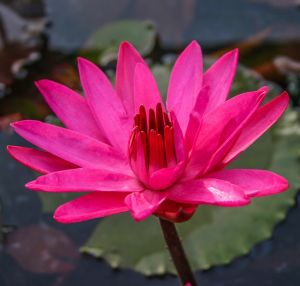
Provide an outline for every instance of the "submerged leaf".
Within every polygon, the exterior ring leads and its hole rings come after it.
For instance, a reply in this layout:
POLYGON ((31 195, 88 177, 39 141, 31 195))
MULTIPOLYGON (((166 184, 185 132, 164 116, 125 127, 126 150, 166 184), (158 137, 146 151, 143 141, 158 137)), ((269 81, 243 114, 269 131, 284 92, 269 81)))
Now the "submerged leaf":
POLYGON ((116 59, 119 45, 123 41, 128 41, 132 43, 143 56, 148 55, 152 50, 154 48, 156 36, 157 34, 153 24, 148 21, 141 21, 127 20, 112 23, 102 27, 93 34, 90 37, 85 46, 82 50, 82 52, 85 57, 95 61, 102 65, 104 65, 116 59))

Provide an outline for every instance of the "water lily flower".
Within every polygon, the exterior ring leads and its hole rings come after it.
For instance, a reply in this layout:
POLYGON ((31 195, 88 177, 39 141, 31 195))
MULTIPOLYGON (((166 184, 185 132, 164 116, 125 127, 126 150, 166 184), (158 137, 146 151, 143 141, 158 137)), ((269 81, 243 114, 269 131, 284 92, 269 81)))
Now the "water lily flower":
POLYGON ((288 94, 284 92, 267 103, 263 103, 268 91, 267 86, 255 91, 246 92, 228 99, 227 98, 237 67, 238 51, 234 50, 225 54, 212 65, 207 71, 203 72, 203 60, 200 45, 194 40, 180 55, 172 70, 168 87, 166 105, 163 102, 154 78, 145 62, 131 44, 127 42, 122 43, 119 50, 116 74, 116 84, 114 88, 104 73, 94 64, 83 58, 78 59, 79 72, 84 94, 83 96, 58 83, 47 80, 39 80, 36 85, 53 111, 65 126, 64 128, 33 120, 25 120, 13 123, 12 126, 19 135, 38 147, 38 149, 16 146, 9 146, 7 151, 18 161, 43 175, 26 185, 31 190, 49 192, 88 192, 78 198, 59 206, 55 212, 54 217, 57 221, 64 223, 77 222, 129 211, 136 221, 140 221, 153 214, 173 222, 185 221, 191 217, 199 205, 213 205, 225 207, 237 207, 249 204, 252 198, 280 193, 288 188, 288 182, 282 176, 266 170, 240 169, 228 169, 227 166, 279 119, 288 105, 288 94))

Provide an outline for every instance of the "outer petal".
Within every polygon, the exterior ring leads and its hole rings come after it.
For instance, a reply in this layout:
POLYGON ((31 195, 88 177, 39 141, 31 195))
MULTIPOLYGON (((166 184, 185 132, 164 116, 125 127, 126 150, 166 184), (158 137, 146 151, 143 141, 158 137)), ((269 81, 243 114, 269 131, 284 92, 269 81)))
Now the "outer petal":
POLYGON ((7 150, 12 157, 19 162, 28 167, 40 173, 45 174, 58 171, 77 168, 78 166, 57 157, 47 152, 34 149, 25 147, 17 146, 7 146, 7 150))
POLYGON ((119 150, 122 150, 125 154, 127 151, 127 147, 130 130, 132 126, 132 122, 129 123, 129 119, 125 113, 121 100, 116 94, 110 82, 104 73, 94 64, 82 58, 78 58, 78 62, 81 81, 89 105, 101 129, 110 143, 119 150))
POLYGON ((186 129, 188 124, 189 116, 193 108, 202 85, 202 53, 199 44, 194 40, 181 54, 177 60, 174 66, 170 77, 170 81, 167 94, 167 109, 174 112, 176 114, 183 133, 185 134, 186 129))
POLYGON ((105 142, 105 137, 98 127, 84 98, 80 95, 74 91, 61 84, 48 80, 41 80, 36 82, 36 86, 44 97, 47 103, 62 122, 66 127, 70 129, 90 136, 98 139, 105 142))
POLYGON ((23 120, 12 124, 18 134, 33 144, 49 152, 54 155, 81 167, 92 168, 101 168, 125 172, 130 169, 127 163, 123 157, 111 147, 103 143, 85 135, 63 128, 33 120, 23 120))
POLYGON ((209 86, 209 102, 206 108, 206 113, 211 111, 221 104, 226 100, 237 68, 238 60, 238 50, 236 49, 229 52, 224 55, 219 59, 208 69, 204 75, 203 80, 203 86, 209 86))
POLYGON ((263 106, 258 109, 253 116, 245 125, 240 135, 231 149, 224 159, 222 164, 226 165, 235 158, 242 152, 246 149, 276 122, 288 106, 289 97, 287 93, 283 92, 282 94, 263 106))
POLYGON ((150 185, 151 189, 157 190, 161 190, 166 188, 170 186, 179 179, 183 172, 185 167, 185 162, 181 160, 176 166, 165 168, 158 170, 151 174, 149 182, 149 187, 150 185))
POLYGON ((161 191, 143 190, 145 191, 131 193, 131 194, 126 197, 125 202, 126 204, 129 208, 133 217, 136 221, 140 221, 144 219, 150 215, 157 210, 157 209, 163 201, 167 198, 168 194, 169 193, 165 191, 161 191))
POLYGON ((54 219, 61 223, 68 223, 79 222, 96 218, 98 218, 128 211, 128 207, 125 205, 124 200, 125 194, 121 193, 106 193, 94 192, 83 196, 64 204, 57 208, 54 215, 54 219))
POLYGON ((133 116, 135 111, 134 100, 134 76, 136 64, 139 63, 145 64, 143 59, 136 50, 131 44, 127 42, 123 42, 120 46, 117 64, 116 77, 116 90, 118 95, 121 99, 128 115, 133 116))
POLYGON ((147 111, 151 108, 155 110, 157 104, 160 103, 164 107, 157 85, 153 76, 146 64, 138 63, 135 68, 134 79, 134 95, 135 113, 139 113, 139 106, 144 105, 147 111))
POLYGON ((255 92, 248 92, 237 96, 227 101, 205 117, 202 122, 201 127, 198 131, 198 136, 193 147, 189 164, 189 168, 188 172, 190 176, 201 175, 217 162, 221 156, 223 152, 230 151, 227 149, 238 134, 238 132, 245 123, 256 110, 266 94, 266 89, 263 88, 255 92))
POLYGON ((27 184, 26 187, 32 190, 51 192, 71 192, 94 191, 106 191, 126 192, 141 191, 142 187, 135 178, 125 174, 110 171, 95 169, 78 168, 73 170, 67 170, 51 173, 47 175, 38 177, 37 179, 27 184))
POLYGON ((236 185, 230 183, 226 181, 210 178, 205 179, 193 180, 180 183, 173 186, 170 190, 169 194, 168 199, 173 200, 177 202, 192 204, 201 204, 214 205, 228 207, 241 206, 249 204, 250 202, 245 193, 244 189, 236 185))
POLYGON ((209 178, 214 178, 227 181, 231 183, 239 186, 244 189, 247 196, 253 197, 270 195, 278 193, 285 191, 288 187, 288 181, 284 178, 272 172, 264 170, 238 169, 232 169, 230 170, 225 170, 213 173, 208 175, 209 178))

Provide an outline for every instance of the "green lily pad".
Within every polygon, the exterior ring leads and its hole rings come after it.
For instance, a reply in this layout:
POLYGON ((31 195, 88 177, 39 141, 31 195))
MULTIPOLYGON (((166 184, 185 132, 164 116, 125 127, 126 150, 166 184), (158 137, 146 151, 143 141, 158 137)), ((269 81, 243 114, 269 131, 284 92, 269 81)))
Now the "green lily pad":
MULTIPOLYGON (((239 208, 226 208, 206 206, 200 206, 192 219, 182 224, 177 224, 183 243, 190 261, 194 269, 207 269, 213 266, 227 264, 237 257, 248 253, 255 244, 271 237, 274 226, 285 218, 287 211, 294 203, 295 194, 300 187, 300 149, 299 145, 300 131, 298 115, 289 109, 279 123, 263 136, 250 148, 239 157, 231 166, 235 168, 247 168, 268 169, 276 172, 287 178, 291 185, 287 192, 274 196, 254 199, 250 206, 239 208)), ((98 258, 103 258, 113 267, 131 268, 146 275, 160 275, 175 272, 164 243, 157 218, 153 217, 137 224, 128 214, 107 217, 101 221, 90 238, 81 249, 82 252, 90 254, 98 258)), ((277 86, 262 80, 259 76, 244 68, 240 68, 231 93, 236 94, 249 90, 254 90, 265 84, 269 85, 271 89, 271 96, 277 95, 280 91, 277 86)), ((159 85, 165 88, 164 82, 159 85)), ((167 72, 162 69, 160 71, 167 72)))
POLYGON ((154 26, 152 22, 146 21, 141 21, 127 20, 112 23, 102 27, 90 36, 86 44, 82 50, 82 55, 94 61, 99 63, 101 65, 105 65, 110 62, 116 59, 119 45, 122 41, 128 41, 132 43, 143 56, 147 55, 152 51, 154 47, 157 34, 154 26))

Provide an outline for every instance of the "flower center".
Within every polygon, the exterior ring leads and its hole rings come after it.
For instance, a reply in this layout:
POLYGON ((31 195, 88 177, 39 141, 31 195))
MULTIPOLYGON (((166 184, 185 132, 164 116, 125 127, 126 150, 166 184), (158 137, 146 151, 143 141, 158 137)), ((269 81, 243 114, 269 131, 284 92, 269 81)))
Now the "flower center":
POLYGON ((149 186, 149 179, 153 173, 163 168, 174 167, 177 163, 175 146, 173 125, 171 120, 167 113, 163 111, 162 106, 159 102, 155 110, 151 108, 147 111, 143 105, 140 106, 139 113, 134 116, 134 127, 131 134, 129 142, 129 148, 128 148, 130 164, 133 171, 142 182, 148 186, 149 186))

